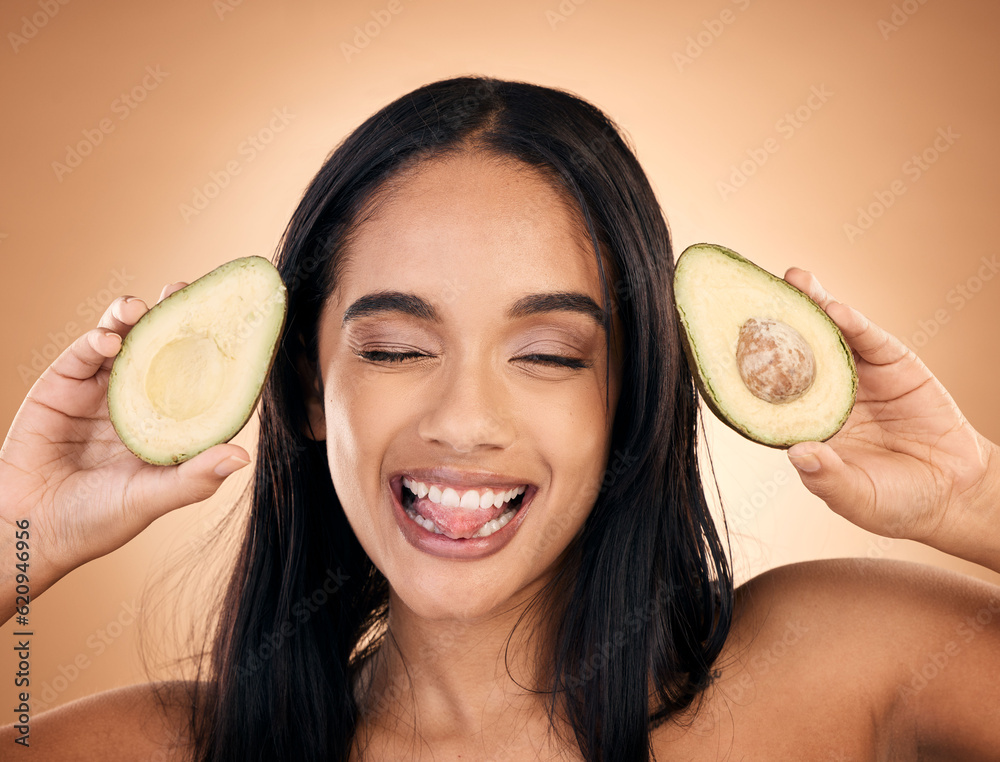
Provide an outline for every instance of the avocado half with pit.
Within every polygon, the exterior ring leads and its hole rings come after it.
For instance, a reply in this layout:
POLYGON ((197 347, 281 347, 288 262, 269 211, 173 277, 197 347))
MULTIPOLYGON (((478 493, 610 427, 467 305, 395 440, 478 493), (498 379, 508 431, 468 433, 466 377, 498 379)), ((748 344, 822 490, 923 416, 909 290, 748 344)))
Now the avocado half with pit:
POLYGON ((675 304, 680 318, 684 345, 697 385, 710 409, 725 423, 752 441, 782 449, 802 441, 824 441, 840 430, 853 409, 857 390, 857 374, 852 352, 841 332, 823 309, 802 292, 724 246, 703 243, 688 247, 677 260, 674 281, 675 304))
POLYGON ((125 337, 111 371, 107 395, 110 418, 122 442, 141 459, 149 463, 163 465, 184 462, 212 446, 230 440, 246 423, 254 411, 277 350, 287 310, 286 289, 276 268, 264 258, 253 256, 230 261, 167 297, 147 312, 125 337))

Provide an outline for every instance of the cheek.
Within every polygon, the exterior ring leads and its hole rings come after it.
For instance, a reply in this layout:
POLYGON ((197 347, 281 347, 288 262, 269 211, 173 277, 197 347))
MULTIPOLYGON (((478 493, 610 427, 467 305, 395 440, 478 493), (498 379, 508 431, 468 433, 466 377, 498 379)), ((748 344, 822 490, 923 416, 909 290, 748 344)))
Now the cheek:
POLYGON ((582 526, 598 497, 610 449, 610 423, 605 411, 605 399, 603 389, 594 388, 580 393, 562 395, 538 406, 526 419, 531 422, 531 437, 551 469, 551 486, 549 508, 545 517, 546 534, 559 539, 565 544, 582 526))
POLYGON ((598 468, 609 443, 611 419, 606 406, 605 390, 595 371, 593 377, 577 382, 561 385, 534 400, 533 411, 523 413, 524 420, 530 422, 536 441, 544 443, 547 451, 552 453, 552 457, 559 460, 561 467, 579 471, 581 476, 586 472, 598 468))
POLYGON ((393 389, 391 380, 384 375, 349 360, 330 362, 325 375, 324 401, 328 440, 336 443, 336 453, 351 462, 352 469, 359 460, 371 464, 371 456, 378 455, 373 464, 381 463, 382 457, 378 454, 384 446, 391 430, 398 427, 406 407, 403 389, 393 389))
POLYGON ((332 481, 346 513, 359 538, 363 540, 379 517, 388 513, 378 510, 379 501, 385 497, 381 492, 381 465, 384 461, 386 449, 392 437, 392 427, 398 420, 398 411, 394 410, 395 399, 378 392, 378 385, 362 374, 352 377, 332 363, 325 377, 324 401, 327 438, 327 455, 332 481))
POLYGON ((599 427, 575 430, 576 437, 567 427, 558 437, 549 429, 547 439, 539 433, 540 443, 552 457, 548 464, 551 469, 551 478, 542 508, 529 517, 524 526, 526 530, 516 545, 518 556, 516 567, 533 570, 555 568, 564 552, 581 530, 592 510, 600 490, 606 459, 606 442, 599 427))
POLYGON ((352 525, 364 545, 373 526, 394 527, 394 520, 388 506, 389 495, 382 468, 399 449, 412 447, 420 401, 420 386, 407 379, 405 374, 388 374, 348 359, 330 361, 324 374, 324 402, 327 439, 327 454, 332 481, 352 525))

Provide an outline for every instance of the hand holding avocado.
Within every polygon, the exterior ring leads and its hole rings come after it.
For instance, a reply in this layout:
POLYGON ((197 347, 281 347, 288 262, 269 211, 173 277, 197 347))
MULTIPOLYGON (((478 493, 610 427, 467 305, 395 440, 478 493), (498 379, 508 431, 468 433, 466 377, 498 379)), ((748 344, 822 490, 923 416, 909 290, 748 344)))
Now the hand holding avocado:
MULTIPOLYGON (((225 477, 250 461, 245 449, 231 444, 219 445, 178 466, 160 467, 144 463, 124 446, 109 420, 106 391, 113 360, 129 331, 147 311, 145 303, 133 297, 122 297, 110 305, 97 327, 81 335, 45 370, 22 403, 0 452, 0 517, 6 523, 29 520, 32 540, 32 591, 36 595, 78 565, 107 553, 126 543, 156 518, 175 509, 204 499, 215 492, 225 477)), ((14 614, 7 601, 4 619, 14 614)), ((160 300, 176 289, 166 288, 160 300)), ((13 531, 3 537, 14 538, 13 531)))
POLYGON ((959 557, 996 569, 1000 552, 996 515, 1000 494, 1000 457, 997 446, 974 430, 943 386, 909 348, 852 308, 835 301, 811 273, 793 267, 786 274, 786 280, 809 295, 834 320, 854 352, 859 382, 857 400, 852 414, 838 434, 826 443, 812 442, 794 445, 787 453, 807 488, 825 501, 836 512, 863 528, 880 534, 917 540, 959 557))
POLYGON ((879 534, 916 540, 996 569, 1000 546, 995 517, 1000 489, 998 448, 973 430, 942 385, 911 350, 852 308, 835 301, 809 272, 792 267, 782 281, 733 251, 715 244, 698 244, 687 248, 678 261, 674 289, 686 351, 705 402, 724 423, 755 442, 785 449, 807 487, 847 520, 879 534))

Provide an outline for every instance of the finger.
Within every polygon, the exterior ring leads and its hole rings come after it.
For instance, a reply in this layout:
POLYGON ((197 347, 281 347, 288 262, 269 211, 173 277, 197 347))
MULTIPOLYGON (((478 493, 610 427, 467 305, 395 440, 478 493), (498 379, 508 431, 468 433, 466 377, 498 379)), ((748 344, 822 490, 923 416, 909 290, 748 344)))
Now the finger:
POLYGON ((814 274, 800 268, 792 267, 785 274, 786 282, 803 292, 815 302, 825 309, 834 301, 832 296, 820 283, 814 274))
POLYGON ((187 286, 187 282, 174 282, 176 283, 169 284, 163 287, 157 302, 158 303, 162 301, 169 296, 187 286))
POLYGON ((47 371, 69 379, 84 380, 94 376, 108 358, 113 358, 121 347, 121 338, 117 333, 99 328, 84 333, 56 358, 47 371))
POLYGON ((864 474, 848 465, 829 445, 818 442, 807 442, 794 445, 787 452, 788 458, 797 471, 801 480, 808 490, 824 501, 831 509, 852 521, 863 525, 865 516, 870 515, 874 501, 871 483, 864 474))
POLYGON ((178 466, 152 467, 144 472, 144 476, 148 475, 130 502, 130 509, 137 513, 139 522, 145 524, 174 509, 202 501, 215 493, 229 475, 249 464, 250 458, 245 449, 237 445, 227 443, 214 446, 178 466))
POLYGON ((121 339, 116 333, 102 329, 92 329, 79 337, 57 357, 43 373, 28 393, 28 398, 71 417, 88 417, 98 415, 104 400, 106 385, 94 377, 102 367, 110 363, 121 347, 121 339))
MULTIPOLYGON (((124 296, 112 301, 99 322, 99 327, 110 329, 124 339, 130 331, 149 309, 140 298, 133 296, 124 296)), ((187 285, 182 281, 164 286, 159 297, 158 302, 164 299, 187 285)), ((104 362, 105 367, 109 367, 109 362, 104 362)))
POLYGON ((111 330, 123 338, 145 313, 148 309, 145 304, 140 298, 133 296, 123 296, 116 299, 110 304, 98 323, 98 327, 111 330))
POLYGON ((885 365, 898 361, 907 355, 909 351, 904 344, 886 331, 872 322, 856 309, 836 301, 811 272, 798 268, 790 268, 785 275, 786 281, 800 290, 821 306, 838 327, 850 346, 860 358, 874 365, 885 365))
POLYGON ((901 341, 874 323, 856 309, 842 303, 832 302, 826 309, 827 313, 839 328, 850 346, 862 360, 874 365, 886 365, 899 361, 911 352, 901 341))

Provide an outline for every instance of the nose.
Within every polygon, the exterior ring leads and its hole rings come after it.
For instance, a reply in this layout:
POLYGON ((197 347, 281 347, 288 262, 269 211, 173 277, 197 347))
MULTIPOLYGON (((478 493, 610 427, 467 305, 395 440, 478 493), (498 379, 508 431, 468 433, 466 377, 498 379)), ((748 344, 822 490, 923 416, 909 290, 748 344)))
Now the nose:
POLYGON ((460 453, 467 453, 482 449, 509 447, 514 439, 514 424, 503 388, 502 380, 487 360, 455 364, 444 374, 439 392, 419 422, 418 433, 424 441, 440 443, 460 453))

